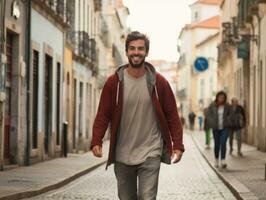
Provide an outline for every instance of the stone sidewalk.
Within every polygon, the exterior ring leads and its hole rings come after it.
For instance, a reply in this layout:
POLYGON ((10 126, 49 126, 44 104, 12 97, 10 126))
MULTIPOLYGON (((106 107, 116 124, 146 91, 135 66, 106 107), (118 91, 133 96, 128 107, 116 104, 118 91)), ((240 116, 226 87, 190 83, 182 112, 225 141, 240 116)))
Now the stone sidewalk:
MULTIPOLYGON (((106 162, 109 143, 104 143, 104 157, 100 159, 93 156, 91 152, 83 154, 68 154, 68 158, 58 158, 36 164, 26 167, 20 167, 3 171, 0 171, 0 200, 9 200, 25 198, 34 196, 50 190, 58 188, 81 176, 106 162)), ((266 153, 257 151, 255 147, 243 144, 243 151, 244 157, 241 158, 236 156, 236 152, 233 152, 233 156, 227 155, 227 159, 228 169, 213 168, 213 146, 210 150, 205 149, 204 140, 204 132, 194 131, 195 132, 184 131, 191 135, 201 153, 213 169, 224 182, 239 199, 250 200, 266 200, 266 182, 264 179, 265 173, 266 153)))
MULTIPOLYGON (((205 149, 205 133, 202 131, 185 131, 190 134, 194 140, 202 154, 210 165, 215 171, 235 194, 241 199, 248 200, 266 200, 266 184, 265 175, 266 153, 259 151, 255 147, 244 144, 242 146, 243 157, 238 157, 236 150, 236 141, 234 141, 234 151, 232 155, 229 155, 227 151, 226 159, 227 165, 227 169, 216 168, 213 166, 214 162, 213 140, 212 138, 211 145, 211 149, 205 149)), ((227 150, 229 149, 229 142, 227 147, 227 150)))
POLYGON ((93 156, 91 152, 86 153, 82 154, 68 154, 68 158, 58 158, 25 167, 21 167, 0 171, 0 200, 12 200, 35 196, 35 195, 40 194, 47 191, 58 188, 83 175, 103 164, 106 163, 108 151, 109 144, 107 141, 103 146, 104 157, 100 158, 97 158, 93 156))

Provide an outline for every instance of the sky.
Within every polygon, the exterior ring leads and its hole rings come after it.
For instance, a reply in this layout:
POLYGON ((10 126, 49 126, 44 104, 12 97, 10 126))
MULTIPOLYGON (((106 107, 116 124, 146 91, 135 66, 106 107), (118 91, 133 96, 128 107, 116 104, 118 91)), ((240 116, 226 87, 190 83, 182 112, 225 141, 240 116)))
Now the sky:
POLYGON ((132 31, 137 30, 146 34, 150 39, 150 49, 149 56, 146 58, 150 60, 153 59, 157 60, 159 59, 176 62, 178 58, 177 47, 177 43, 179 34, 182 28, 186 24, 190 23, 191 17, 191 12, 189 6, 196 0, 123 0, 124 5, 128 7, 130 14, 127 21, 128 25, 132 31))

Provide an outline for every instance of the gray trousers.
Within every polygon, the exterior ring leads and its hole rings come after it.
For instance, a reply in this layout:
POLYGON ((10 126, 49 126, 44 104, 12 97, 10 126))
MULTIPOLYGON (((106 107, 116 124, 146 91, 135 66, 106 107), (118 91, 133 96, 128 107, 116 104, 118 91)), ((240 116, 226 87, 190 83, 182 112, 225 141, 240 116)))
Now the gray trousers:
POLYGON ((149 157, 146 161, 138 165, 127 165, 122 163, 116 162, 114 168, 115 173, 117 181, 118 191, 118 195, 120 200, 156 200, 158 185, 158 181, 160 168, 161 158, 159 157, 149 157))
POLYGON ((237 145, 238 151, 239 152, 241 152, 242 136, 241 138, 242 130, 240 129, 238 130, 234 130, 236 131, 231 130, 230 132, 229 141, 231 151, 233 148, 233 144, 234 134, 236 134, 237 145))

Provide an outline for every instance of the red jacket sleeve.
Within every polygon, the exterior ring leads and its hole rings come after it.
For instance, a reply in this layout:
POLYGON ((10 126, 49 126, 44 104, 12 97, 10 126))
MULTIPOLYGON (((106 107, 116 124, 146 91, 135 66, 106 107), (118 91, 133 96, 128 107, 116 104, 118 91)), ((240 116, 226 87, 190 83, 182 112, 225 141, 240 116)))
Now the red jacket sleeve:
POLYGON ((174 150, 178 149, 179 150, 184 151, 183 138, 183 129, 182 124, 180 118, 178 114, 177 107, 174 95, 170 86, 168 82, 165 80, 166 81, 164 85, 163 93, 162 98, 163 96, 162 106, 167 122, 172 139, 173 147, 174 150))
POLYGON ((96 145, 102 145, 102 141, 111 119, 111 105, 112 101, 111 84, 111 79, 109 78, 106 82, 101 93, 101 95, 97 113, 93 124, 92 137, 91 148, 96 145))

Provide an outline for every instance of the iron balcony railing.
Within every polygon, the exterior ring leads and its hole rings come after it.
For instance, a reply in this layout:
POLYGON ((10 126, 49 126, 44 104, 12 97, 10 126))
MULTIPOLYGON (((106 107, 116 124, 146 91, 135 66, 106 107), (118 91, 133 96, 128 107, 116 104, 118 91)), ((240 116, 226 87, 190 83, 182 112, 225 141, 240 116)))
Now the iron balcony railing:
POLYGON ((62 23, 65 24, 67 23, 67 17, 68 13, 66 3, 67 5, 67 1, 65 0, 34 0, 34 2, 40 6, 45 11, 50 15, 57 21, 62 23))
POLYGON ((101 11, 102 9, 102 0, 94 0, 94 3, 95 11, 101 11))
POLYGON ((245 25, 245 23, 251 23, 253 19, 253 15, 257 15, 259 10, 259 4, 266 4, 266 0, 239 0, 238 7, 238 23, 240 28, 243 28, 245 25))
POLYGON ((66 20, 66 16, 65 18, 66 14, 66 7, 65 0, 57 0, 56 3, 55 7, 56 9, 56 14, 61 17, 65 22, 66 20))
POLYGON ((90 38, 87 32, 83 31, 74 31, 70 33, 69 34, 69 38, 71 41, 73 45, 74 49, 74 54, 78 57, 86 60, 90 62, 94 63, 97 61, 96 48, 96 42, 94 38, 90 38))
POLYGON ((222 25, 222 42, 226 44, 227 45, 234 45, 235 43, 235 39, 239 38, 238 37, 238 33, 236 24, 235 24, 232 22, 223 22, 222 25))

